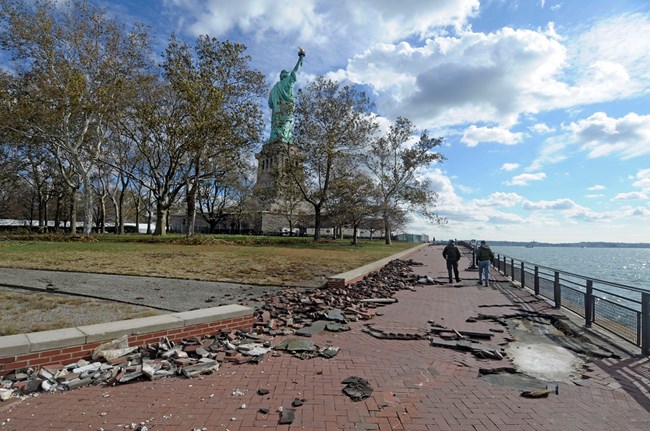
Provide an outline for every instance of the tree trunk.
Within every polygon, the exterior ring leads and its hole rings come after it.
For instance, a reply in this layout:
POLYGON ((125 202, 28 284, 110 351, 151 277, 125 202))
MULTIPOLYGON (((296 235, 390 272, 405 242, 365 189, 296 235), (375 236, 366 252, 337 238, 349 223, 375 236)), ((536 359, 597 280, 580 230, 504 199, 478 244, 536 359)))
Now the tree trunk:
POLYGON ((157 207, 156 216, 156 224, 154 234, 155 235, 163 236, 167 234, 167 222, 169 209, 164 207, 159 204, 157 207))
POLYGON ((111 196, 111 201, 113 205, 115 216, 115 227, 114 234, 116 235, 120 234, 120 229, 121 209, 121 205, 117 199, 115 197, 115 193, 111 193, 110 198, 111 196))
POLYGON ((65 206, 65 194, 61 192, 56 194, 55 212, 54 221, 54 232, 58 232, 60 228, 64 212, 65 206))
POLYGON ((140 206, 141 204, 141 198, 138 192, 136 199, 135 200, 135 217, 136 233, 140 234, 139 233, 139 224, 141 208, 140 206))
POLYGON ((147 221, 147 233, 149 236, 152 232, 151 231, 152 218, 151 203, 151 191, 149 191, 148 195, 147 212, 148 216, 147 221))
POLYGON ((314 206, 314 222, 315 228, 314 237, 314 241, 319 241, 321 238, 320 232, 321 222, 321 210, 320 206, 314 206))
POLYGON ((390 224, 388 220, 385 220, 384 225, 385 244, 387 245, 391 245, 392 242, 391 237, 391 229, 390 224))
POLYGON ((152 234, 151 227, 153 215, 151 210, 149 208, 147 211, 148 215, 147 220, 147 226, 146 233, 147 235, 151 235, 152 234))
POLYGON ((42 229, 43 223, 43 202, 42 189, 39 187, 37 187, 36 191, 37 209, 38 217, 38 221, 39 231, 41 227, 42 229))
POLYGON ((84 207, 84 217, 83 236, 89 236, 92 234, 93 222, 93 193, 92 189, 88 175, 84 175, 83 179, 83 183, 84 191, 83 189, 84 207))
POLYGON ((357 244, 358 246, 358 229, 357 225, 354 225, 353 230, 353 237, 352 244, 356 246, 357 244))
POLYGON ((123 206, 124 195, 124 191, 123 189, 120 193, 118 210, 118 216, 117 216, 119 228, 119 235, 124 235, 125 231, 124 221, 123 206))
POLYGON ((46 198, 44 202, 44 207, 43 211, 44 215, 44 232, 47 233, 49 232, 49 224, 48 219, 49 215, 48 210, 48 204, 49 198, 46 198))
POLYGON ((190 237, 194 235, 196 221, 196 201, 197 189, 196 185, 193 186, 188 184, 187 203, 187 217, 188 221, 186 237, 190 237))
POLYGON ((105 195, 101 195, 99 198, 99 204, 98 225, 98 229, 100 233, 105 234, 106 232, 105 223, 106 225, 106 212, 105 195))
POLYGON ((71 193, 71 203, 70 212, 71 210, 70 217, 70 231, 71 235, 77 235, 77 205, 76 200, 77 190, 72 188, 71 193))

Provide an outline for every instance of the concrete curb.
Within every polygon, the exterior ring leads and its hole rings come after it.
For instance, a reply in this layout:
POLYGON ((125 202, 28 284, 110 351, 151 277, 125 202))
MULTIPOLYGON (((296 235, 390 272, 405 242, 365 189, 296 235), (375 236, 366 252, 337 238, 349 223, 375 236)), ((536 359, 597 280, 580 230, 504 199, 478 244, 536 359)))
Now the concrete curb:
POLYGON ((359 281, 372 272, 380 269, 392 260, 399 259, 414 253, 422 248, 429 246, 429 243, 424 243, 412 248, 395 254, 374 262, 372 262, 363 266, 343 273, 328 277, 326 285, 329 288, 344 287, 355 282, 359 281))

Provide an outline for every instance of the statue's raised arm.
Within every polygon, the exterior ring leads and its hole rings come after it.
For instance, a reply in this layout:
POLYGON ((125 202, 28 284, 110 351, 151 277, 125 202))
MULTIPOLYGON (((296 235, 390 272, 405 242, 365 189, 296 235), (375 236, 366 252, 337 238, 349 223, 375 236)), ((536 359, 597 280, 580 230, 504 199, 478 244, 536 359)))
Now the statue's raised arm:
POLYGON ((299 50, 298 54, 299 58, 297 62, 292 71, 293 74, 295 75, 299 70, 302 65, 304 57, 305 57, 305 52, 303 48, 299 48, 299 50))
POLYGON ((280 73, 280 80, 275 84, 270 93, 268 101, 269 107, 272 111, 271 135, 268 142, 278 141, 291 142, 291 138, 293 126, 293 115, 295 108, 295 103, 294 86, 297 79, 296 75, 302 65, 305 54, 304 49, 300 48, 298 54, 298 61, 291 72, 284 70, 280 73))

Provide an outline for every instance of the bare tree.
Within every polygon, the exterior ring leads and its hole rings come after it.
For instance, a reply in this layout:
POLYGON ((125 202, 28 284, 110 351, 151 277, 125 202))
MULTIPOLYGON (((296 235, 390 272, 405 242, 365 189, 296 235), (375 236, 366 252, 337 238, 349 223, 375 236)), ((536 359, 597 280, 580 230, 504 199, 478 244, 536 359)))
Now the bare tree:
POLYGON ((358 230, 367 219, 373 217, 378 211, 378 207, 376 204, 376 193, 377 189, 372 181, 364 172, 358 171, 351 175, 347 175, 340 178, 335 177, 332 186, 330 198, 327 205, 328 216, 333 219, 338 221, 341 227, 349 226, 353 229, 352 244, 357 246, 358 242, 358 230))
POLYGON ((442 142, 442 138, 429 138, 426 130, 421 133, 419 139, 414 139, 416 132, 414 124, 408 119, 398 117, 396 121, 390 128, 388 133, 373 142, 368 152, 364 153, 363 158, 366 166, 373 175, 380 193, 380 202, 384 224, 384 231, 386 244, 391 244, 392 224, 405 213, 412 211, 417 211, 429 219, 438 223, 445 222, 433 211, 438 195, 430 189, 429 182, 418 174, 433 163, 444 161, 444 156, 434 151, 442 142))
MULTIPOLYGON (((305 88, 298 91, 294 140, 298 150, 295 156, 289 150, 285 156, 290 162, 285 164, 287 173, 300 190, 303 197, 313 208, 315 233, 314 240, 320 240, 321 214, 322 210, 329 197, 333 170, 337 163, 354 154, 368 143, 377 126, 370 113, 372 105, 365 94, 352 87, 319 77, 305 88)), ((291 149, 291 144, 286 144, 287 149, 291 149)))
POLYGON ((128 174, 145 189, 149 190, 156 204, 156 224, 153 235, 166 235, 169 210, 178 198, 185 185, 190 166, 191 146, 187 138, 186 112, 181 101, 176 98, 174 92, 168 84, 159 80, 142 80, 139 99, 131 115, 119 123, 123 139, 130 141, 141 156, 128 174))

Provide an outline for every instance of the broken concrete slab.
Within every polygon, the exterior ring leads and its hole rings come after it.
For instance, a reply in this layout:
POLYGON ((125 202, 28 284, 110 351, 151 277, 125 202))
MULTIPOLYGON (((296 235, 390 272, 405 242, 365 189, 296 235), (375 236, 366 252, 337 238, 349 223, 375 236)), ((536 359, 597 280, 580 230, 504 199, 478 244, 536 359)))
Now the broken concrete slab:
POLYGON ((212 361, 208 362, 205 362, 190 366, 182 368, 182 374, 187 377, 190 378, 205 374, 211 374, 219 369, 219 363, 216 361, 212 361))
POLYGON ((465 337, 475 338, 482 339, 491 339, 493 336, 493 334, 488 332, 484 332, 465 330, 457 330, 449 328, 441 327, 430 327, 430 332, 434 334, 439 335, 452 332, 451 333, 465 337))
POLYGON ((318 350, 314 343, 308 340, 299 339, 295 338, 291 338, 282 341, 282 342, 272 347, 275 350, 284 350, 292 352, 302 352, 306 351, 311 352, 318 350))
POLYGON ((352 329, 347 324, 333 323, 328 323, 325 328, 327 331, 334 332, 340 332, 349 331, 352 329))
POLYGON ((329 346, 319 350, 319 355, 326 358, 331 358, 337 355, 340 350, 340 347, 329 346))
POLYGON ((309 325, 302 328, 298 330, 295 334, 300 336, 309 337, 316 335, 326 328, 330 322, 326 320, 318 320, 309 325))
POLYGON ((271 350, 271 347, 267 347, 260 343, 250 343, 248 344, 242 344, 237 346, 237 350, 243 354, 249 356, 258 356, 263 355, 267 353, 271 350))
POLYGON ((284 425, 292 424, 295 419, 295 409, 283 409, 281 412, 280 421, 279 419, 279 424, 284 425))
POLYGON ((346 385, 342 391, 347 395, 354 401, 360 401, 370 397, 373 391, 373 390, 370 386, 368 381, 361 377, 355 376, 350 376, 342 381, 341 383, 346 385))
POLYGON ((368 298, 366 299, 362 299, 358 302, 368 304, 389 304, 396 303, 398 302, 397 298, 368 298))

